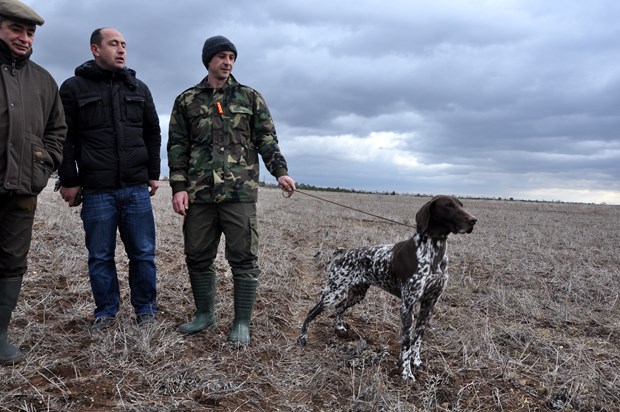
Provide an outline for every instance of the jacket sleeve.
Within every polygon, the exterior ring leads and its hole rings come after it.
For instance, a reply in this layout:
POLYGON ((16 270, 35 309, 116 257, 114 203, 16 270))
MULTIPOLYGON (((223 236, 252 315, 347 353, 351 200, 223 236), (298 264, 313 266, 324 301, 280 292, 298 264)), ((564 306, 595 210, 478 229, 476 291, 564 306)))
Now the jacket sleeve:
POLYGON ((61 85, 60 92, 60 98, 64 108, 66 124, 68 128, 67 135, 63 145, 63 155, 62 162, 58 170, 61 183, 64 187, 73 187, 80 186, 80 179, 78 173, 76 162, 76 153, 78 149, 75 141, 74 134, 75 127, 74 122, 76 111, 76 103, 70 88, 69 84, 66 82, 61 85))
POLYGON ((252 124, 252 137, 254 144, 262 158, 267 170, 276 178, 288 174, 287 163, 280 150, 273 120, 266 104, 262 96, 258 92, 254 91, 254 112, 252 124))
POLYGON ((46 124, 44 134, 42 139, 46 150, 52 159, 53 163, 53 170, 57 170, 60 166, 63 156, 63 142, 65 141, 67 133, 67 127, 63 108, 57 86, 54 89, 54 99, 46 124))
POLYGON ((161 146, 161 132, 159 120, 151 93, 147 86, 143 84, 145 92, 145 112, 143 118, 143 135, 149 158, 147 169, 148 171, 149 180, 159 180, 161 168, 161 158, 160 154, 161 146))
POLYGON ((178 96, 174 103, 170 119, 169 128, 169 136, 167 145, 168 163, 170 171, 170 183, 173 193, 186 190, 189 183, 188 175, 191 146, 190 137, 190 130, 184 105, 183 104, 182 96, 178 96))

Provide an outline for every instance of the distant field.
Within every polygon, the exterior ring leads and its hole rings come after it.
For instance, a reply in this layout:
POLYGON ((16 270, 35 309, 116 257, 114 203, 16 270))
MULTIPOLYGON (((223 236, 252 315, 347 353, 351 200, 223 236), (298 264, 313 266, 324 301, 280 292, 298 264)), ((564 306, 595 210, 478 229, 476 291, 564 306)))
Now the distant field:
MULTIPOLYGON (((620 405, 620 206, 463 199, 465 206, 480 219, 473 234, 449 237, 450 281, 435 311, 421 349, 426 368, 417 373, 417 383, 403 384, 398 373, 399 332, 397 299, 373 288, 364 302, 345 314, 352 331, 344 338, 335 336, 331 310, 311 324, 307 348, 295 343, 300 326, 324 284, 321 256, 333 247, 393 243, 411 236, 414 229, 382 220, 298 193, 288 200, 276 189, 261 188, 259 205, 261 281, 252 326, 252 343, 247 349, 235 350, 225 343, 233 315, 231 275, 222 252, 218 258, 217 328, 188 338, 177 333, 176 328, 193 314, 193 304, 182 248, 181 218, 171 211, 169 186, 163 182, 154 202, 158 234, 159 325, 147 328, 136 327, 128 300, 127 259, 119 242, 118 264, 123 298, 118 324, 108 333, 91 337, 89 329, 93 309, 79 209, 69 209, 50 186, 40 195, 29 269, 10 329, 10 338, 24 350, 28 359, 19 366, 0 368, 0 411, 76 410, 369 411, 613 411, 620 405)), ((413 226, 416 211, 428 198, 408 196, 318 192, 314 195, 413 226)))

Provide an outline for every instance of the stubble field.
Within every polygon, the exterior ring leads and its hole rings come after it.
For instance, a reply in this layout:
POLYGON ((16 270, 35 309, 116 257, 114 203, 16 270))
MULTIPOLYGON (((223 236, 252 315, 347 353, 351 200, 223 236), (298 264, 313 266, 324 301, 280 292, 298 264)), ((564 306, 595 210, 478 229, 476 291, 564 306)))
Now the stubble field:
MULTIPOLYGON (((119 242, 117 257, 123 302, 116 325, 106 333, 91 335, 89 331, 93 308, 79 208, 69 209, 52 189, 52 181, 40 198, 27 274, 9 332, 10 340, 24 351, 27 359, 17 366, 0 368, 0 411, 116 410, 120 411, 195 410, 250 411, 615 411, 620 407, 620 206, 462 199, 466 207, 480 219, 473 234, 449 237, 450 281, 434 312, 421 351, 426 368, 418 372, 416 383, 402 383, 398 369, 399 333, 398 300, 380 290, 371 288, 365 301, 345 314, 351 329, 346 337, 336 337, 331 309, 311 324, 307 348, 296 343, 300 325, 325 284, 322 258, 331 248, 393 243, 413 235, 411 228, 372 217, 299 193, 287 200, 278 189, 261 188, 259 201, 260 259, 262 274, 251 328, 253 341, 246 349, 236 349, 225 343, 233 316, 231 275, 221 249, 217 262, 217 328, 189 337, 178 334, 177 326, 191 318, 194 306, 182 249, 181 219, 170 208, 170 189, 164 181, 153 201, 158 235, 157 246, 159 323, 148 327, 137 327, 128 299, 127 258, 119 242)), ((415 213, 428 198, 411 196, 310 192, 317 196, 413 226, 415 213)))

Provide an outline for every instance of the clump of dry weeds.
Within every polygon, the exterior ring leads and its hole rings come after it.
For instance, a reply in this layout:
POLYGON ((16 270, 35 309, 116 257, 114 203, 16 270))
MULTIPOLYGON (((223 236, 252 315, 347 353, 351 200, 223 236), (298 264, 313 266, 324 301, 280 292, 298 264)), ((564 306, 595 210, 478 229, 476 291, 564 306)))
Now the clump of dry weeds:
MULTIPOLYGON (((356 411, 615 410, 620 402, 620 382, 616 371, 620 362, 620 256, 620 207, 610 206, 463 199, 465 204, 480 220, 472 236, 451 236, 449 248, 451 280, 435 311, 423 347, 424 368, 413 385, 401 382, 398 372, 398 306, 395 298, 373 288, 364 302, 346 313, 351 330, 345 339, 333 334, 333 318, 322 316, 312 324, 307 348, 296 344, 297 333, 308 309, 313 306, 324 283, 321 258, 330 248, 395 242, 410 236, 413 229, 380 220, 297 193, 287 200, 275 189, 261 189, 259 207, 262 276, 252 326, 252 344, 241 351, 225 343, 232 318, 232 289, 230 272, 221 252, 218 258, 217 328, 189 337, 177 334, 177 326, 192 316, 193 304, 182 251, 181 219, 170 211, 170 189, 164 184, 153 199, 158 233, 159 324, 138 328, 129 304, 126 274, 127 260, 119 242, 118 260, 124 304, 116 324, 109 332, 91 336, 88 329, 93 312, 79 209, 68 209, 50 186, 40 197, 29 268, 9 335, 27 354, 24 364, 0 369, 0 411, 69 410, 123 410, 356 411)), ((416 211, 428 198, 361 194, 315 193, 325 198, 411 225, 416 211)))

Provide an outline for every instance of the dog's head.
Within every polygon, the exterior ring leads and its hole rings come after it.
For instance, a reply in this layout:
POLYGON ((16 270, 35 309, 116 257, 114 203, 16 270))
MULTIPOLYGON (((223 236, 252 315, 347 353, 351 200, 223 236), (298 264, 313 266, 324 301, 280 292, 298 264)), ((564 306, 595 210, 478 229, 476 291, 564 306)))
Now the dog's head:
POLYGON ((466 210, 463 206, 462 202, 457 198, 452 196, 439 195, 434 197, 420 208, 416 215, 416 222, 418 232, 426 234, 432 237, 444 237, 451 233, 457 234, 466 233, 471 233, 478 219, 466 210))

